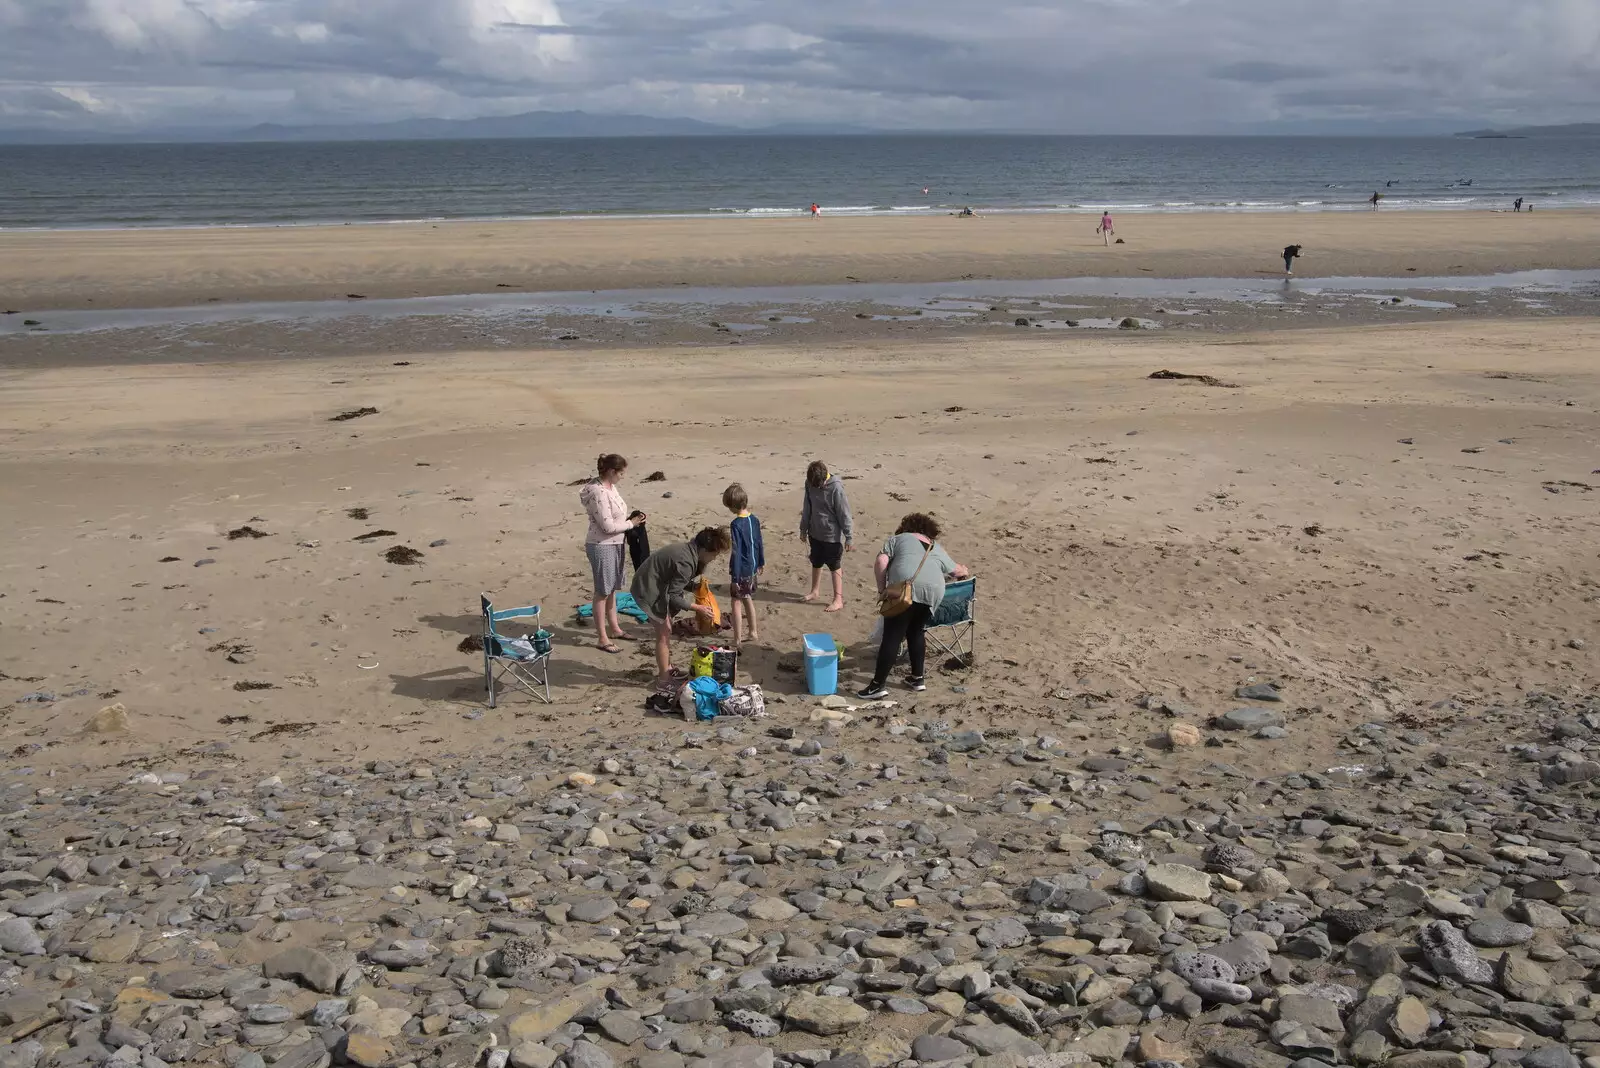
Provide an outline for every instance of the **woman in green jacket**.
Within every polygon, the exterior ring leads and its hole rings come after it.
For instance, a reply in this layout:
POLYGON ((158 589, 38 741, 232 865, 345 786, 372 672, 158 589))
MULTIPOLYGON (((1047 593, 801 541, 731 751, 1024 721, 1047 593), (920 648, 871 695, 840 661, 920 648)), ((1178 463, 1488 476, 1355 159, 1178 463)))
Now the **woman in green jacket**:
POLYGON ((687 542, 671 545, 652 553, 636 570, 630 589, 636 603, 648 615, 654 634, 657 675, 655 684, 659 689, 672 681, 671 652, 672 619, 678 613, 690 611, 709 617, 712 613, 710 606, 695 605, 694 598, 699 578, 712 561, 732 548, 728 528, 706 527, 687 542))

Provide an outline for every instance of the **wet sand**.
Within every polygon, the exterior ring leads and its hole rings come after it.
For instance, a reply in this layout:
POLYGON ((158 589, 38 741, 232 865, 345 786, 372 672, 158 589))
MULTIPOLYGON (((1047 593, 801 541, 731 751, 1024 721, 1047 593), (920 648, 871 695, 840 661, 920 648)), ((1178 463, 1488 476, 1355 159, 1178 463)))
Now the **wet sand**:
POLYGON ((1600 239, 1600 211, 1380 213, 1129 215, 1118 218, 1117 233, 1127 244, 1104 247, 1094 232, 1097 218, 1085 215, 999 215, 965 219, 947 216, 796 219, 625 219, 426 223, 358 226, 25 232, 0 232, 0 310, 167 306, 246 301, 403 297, 512 290, 547 291, 715 285, 772 285, 1083 277, 1281 277, 1280 249, 1291 243, 1305 246, 1296 270, 1300 277, 1483 274, 1525 269, 1591 269, 1600 239))

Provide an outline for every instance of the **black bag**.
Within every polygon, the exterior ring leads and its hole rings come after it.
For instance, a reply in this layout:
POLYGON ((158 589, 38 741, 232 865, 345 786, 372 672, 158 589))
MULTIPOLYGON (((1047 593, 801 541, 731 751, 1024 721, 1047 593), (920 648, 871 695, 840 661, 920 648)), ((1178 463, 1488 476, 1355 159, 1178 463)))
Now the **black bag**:
POLYGON ((625 538, 632 564, 636 572, 650 554, 649 538, 646 526, 639 525, 625 531, 625 538))

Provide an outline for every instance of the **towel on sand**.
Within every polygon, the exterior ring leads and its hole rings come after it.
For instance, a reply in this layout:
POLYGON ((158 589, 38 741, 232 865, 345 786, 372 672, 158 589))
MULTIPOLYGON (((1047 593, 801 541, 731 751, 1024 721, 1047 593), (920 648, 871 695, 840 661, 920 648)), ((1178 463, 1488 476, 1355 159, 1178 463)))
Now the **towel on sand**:
MULTIPOLYGON (((641 623, 648 621, 648 616, 636 603, 631 593, 619 592, 617 596, 617 609, 619 614, 626 615, 641 623)), ((586 603, 576 606, 576 617, 581 621, 587 621, 592 620, 593 614, 592 604, 586 603)))

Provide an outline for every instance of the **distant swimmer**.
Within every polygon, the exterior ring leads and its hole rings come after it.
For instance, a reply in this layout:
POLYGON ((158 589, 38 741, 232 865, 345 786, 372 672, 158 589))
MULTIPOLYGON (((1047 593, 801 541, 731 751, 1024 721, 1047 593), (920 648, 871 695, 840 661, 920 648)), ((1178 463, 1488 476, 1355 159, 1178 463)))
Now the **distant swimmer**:
POLYGON ((1372 210, 1374 211, 1378 210, 1379 203, 1383 195, 1375 190, 1368 199, 1372 210))
POLYGON ((927 196, 930 191, 929 187, 923 187, 922 191, 922 195, 927 196))
POLYGON ((1114 234, 1114 229, 1112 216, 1107 210, 1103 214, 1096 232, 1102 235, 1104 244, 1108 247, 1111 242, 1111 238, 1114 234))
POLYGON ((1286 277, 1293 275, 1293 261, 1301 255, 1302 246, 1296 244, 1284 247, 1283 254, 1286 277))
POLYGON ((810 206, 809 211, 812 218, 820 218, 822 208, 817 203, 813 202, 810 206))
POLYGON ((1386 188, 1392 187, 1396 184, 1396 180, 1388 180, 1385 184, 1386 188))
POLYGON ((1514 202, 1514 212, 1520 213, 1524 203, 1524 199, 1521 197, 1517 197, 1514 202))

